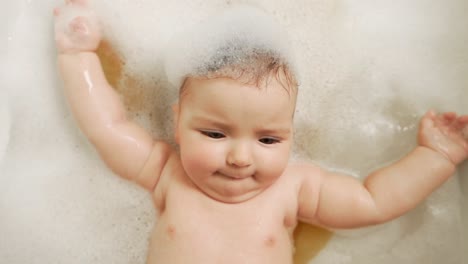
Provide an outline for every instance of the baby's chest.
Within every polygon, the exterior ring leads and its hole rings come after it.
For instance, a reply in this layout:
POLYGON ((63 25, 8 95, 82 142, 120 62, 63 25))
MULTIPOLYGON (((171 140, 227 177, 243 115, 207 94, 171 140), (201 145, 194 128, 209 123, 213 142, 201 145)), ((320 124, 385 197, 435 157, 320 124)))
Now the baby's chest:
POLYGON ((267 223, 245 225, 246 221, 239 219, 238 225, 226 217, 215 218, 218 222, 195 216, 181 218, 175 215, 163 214, 159 220, 152 237, 152 245, 150 249, 151 259, 156 260, 148 263, 194 263, 213 264, 218 263, 233 264, 244 263, 247 259, 249 263, 262 264, 274 264, 278 263, 285 264, 291 263, 293 247, 291 238, 286 229, 267 223))
POLYGON ((187 243, 194 245, 201 244, 205 249, 208 245, 212 248, 236 248, 245 250, 245 248, 256 249, 290 246, 292 227, 285 226, 285 212, 278 203, 271 201, 262 204, 261 199, 239 204, 227 204, 214 201, 197 192, 177 191, 168 194, 166 198, 166 208, 159 218, 157 225, 158 233, 169 241, 187 243))

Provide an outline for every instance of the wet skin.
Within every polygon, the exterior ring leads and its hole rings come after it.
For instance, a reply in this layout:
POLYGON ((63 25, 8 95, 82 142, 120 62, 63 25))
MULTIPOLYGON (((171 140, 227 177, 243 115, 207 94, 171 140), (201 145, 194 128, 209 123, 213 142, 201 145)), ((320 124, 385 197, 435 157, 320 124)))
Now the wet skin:
POLYGON ((127 118, 125 108, 114 90, 107 81, 95 51, 101 39, 98 24, 87 8, 85 0, 68 2, 64 7, 55 10, 56 22, 56 43, 58 50, 58 63, 67 99, 81 129, 94 145, 109 168, 122 177, 136 182, 152 193, 158 217, 149 248, 148 263, 291 263, 293 250, 291 235, 298 221, 329 228, 353 228, 386 222, 407 212, 416 206, 453 174, 457 166, 468 157, 468 141, 463 132, 468 126, 468 117, 450 113, 437 114, 430 111, 421 118, 417 147, 399 161, 372 172, 363 183, 351 177, 327 171, 307 162, 290 164, 289 157, 293 137, 292 120, 295 103, 295 91, 286 89, 274 77, 267 87, 258 87, 230 79, 193 79, 174 108, 176 149, 162 141, 153 139, 149 133, 127 118), (78 12, 77 16, 62 16, 68 11, 78 12))

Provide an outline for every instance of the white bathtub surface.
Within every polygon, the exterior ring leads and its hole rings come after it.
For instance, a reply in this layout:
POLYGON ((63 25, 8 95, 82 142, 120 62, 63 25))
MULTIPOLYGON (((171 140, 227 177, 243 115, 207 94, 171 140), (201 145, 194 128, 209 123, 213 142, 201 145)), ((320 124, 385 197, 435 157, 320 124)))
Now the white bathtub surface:
MULTIPOLYGON (((113 1, 96 1, 98 13, 103 17, 107 36, 124 56, 128 73, 150 89, 165 89, 160 82, 162 46, 171 34, 233 3, 253 3, 275 16, 290 33, 293 47, 298 52, 301 83, 296 123, 297 134, 296 155, 306 156, 323 164, 363 176, 375 167, 400 157, 413 146, 418 117, 428 108, 468 113, 468 16, 468 2, 464 0, 364 1, 336 0, 300 1, 278 0, 183 1, 117 0, 113 1)), ((64 99, 56 69, 52 27, 52 9, 59 1, 19 0, 6 2, 8 55, 2 66, 7 82, 0 87, 0 233, 0 260, 12 264, 35 263, 109 263, 136 264, 145 262, 148 235, 156 219, 149 196, 137 187, 114 176, 99 159, 96 153, 77 128, 64 99)), ((468 257, 468 227, 468 164, 460 172, 412 212, 390 223, 377 227, 337 233, 311 263, 362 264, 466 263, 468 257)), ((174 91, 164 91, 166 95, 160 99, 154 99, 159 125, 168 123, 165 109, 174 91)), ((139 122, 168 138, 169 128, 159 128, 144 116, 155 109, 139 110, 139 122)))
POLYGON ((9 106, 7 97, 6 93, 2 92, 0 92, 0 121, 2 125, 2 129, 0 129, 0 165, 1 167, 1 162, 3 159, 8 145, 10 134, 10 119, 9 106))

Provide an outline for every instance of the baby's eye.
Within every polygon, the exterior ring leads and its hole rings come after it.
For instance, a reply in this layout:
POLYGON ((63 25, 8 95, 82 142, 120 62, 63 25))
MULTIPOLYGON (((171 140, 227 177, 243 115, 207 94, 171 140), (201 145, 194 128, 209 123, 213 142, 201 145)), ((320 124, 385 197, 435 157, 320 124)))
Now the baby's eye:
POLYGON ((271 144, 275 144, 280 142, 280 140, 273 138, 265 137, 267 138, 261 138, 259 141, 264 144, 270 145, 271 144))
POLYGON ((201 131, 202 134, 206 136, 211 138, 216 139, 224 138, 225 136, 225 135, 219 132, 207 131, 201 131))

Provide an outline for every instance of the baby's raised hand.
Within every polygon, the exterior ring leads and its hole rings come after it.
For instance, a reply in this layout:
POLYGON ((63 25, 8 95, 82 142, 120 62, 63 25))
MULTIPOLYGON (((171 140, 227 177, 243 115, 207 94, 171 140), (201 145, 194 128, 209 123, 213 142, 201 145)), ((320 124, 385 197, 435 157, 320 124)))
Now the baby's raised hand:
POLYGON ((442 154, 455 165, 457 165, 465 160, 468 156, 468 115, 460 116, 453 112, 437 114, 432 111, 428 111, 421 120, 418 138, 419 144, 434 150, 442 154))
POLYGON ((55 39, 57 48, 59 53, 72 53, 84 51, 95 51, 97 48, 101 39, 101 29, 97 18, 93 11, 89 8, 88 1, 84 0, 67 0, 65 4, 54 9, 55 23, 55 39))

